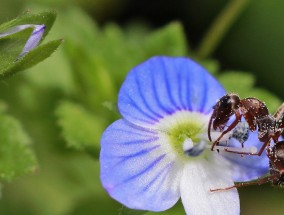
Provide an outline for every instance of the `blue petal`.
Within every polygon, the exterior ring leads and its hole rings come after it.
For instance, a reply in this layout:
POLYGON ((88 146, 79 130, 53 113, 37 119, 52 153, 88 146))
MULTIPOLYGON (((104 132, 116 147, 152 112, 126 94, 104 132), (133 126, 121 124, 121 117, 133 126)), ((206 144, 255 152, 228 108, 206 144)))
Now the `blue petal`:
MULTIPOLYGON (((30 51, 36 47, 37 47, 41 40, 45 30, 45 25, 29 25, 34 27, 34 29, 30 37, 24 47, 20 55, 20 57, 22 57, 28 53, 30 51)), ((28 24, 27 26, 29 26, 28 24)))
POLYGON ((120 90, 118 103, 120 112, 124 118, 135 124, 143 126, 152 126, 162 118, 175 112, 180 110, 197 111, 207 114, 212 111, 212 107, 216 102, 216 100, 225 94, 223 87, 203 68, 191 59, 179 57, 154 57, 139 65, 132 70, 127 77, 120 90))
POLYGON ((107 128, 103 135, 101 142, 101 152, 100 156, 101 172, 101 178, 103 186, 113 198, 130 208, 143 210, 162 211, 172 207, 178 200, 180 196, 179 189, 179 184, 182 165, 176 161, 176 157, 171 152, 166 150, 166 142, 159 136, 157 132, 147 130, 139 128, 130 124, 124 120, 118 120, 107 128))
MULTIPOLYGON (((256 179, 263 176, 268 173, 269 169, 269 160, 266 154, 266 151, 264 151, 261 156, 244 155, 243 158, 241 155, 230 153, 223 153, 224 156, 229 160, 235 164, 233 167, 234 169, 233 173, 234 173, 233 177, 236 182, 255 180, 256 179)), ((257 132, 250 132, 248 140, 244 143, 244 147, 249 147, 256 146, 259 150, 263 143, 259 142, 257 135, 257 132)), ((234 147, 241 147, 241 144, 237 141, 233 139, 232 139, 229 144, 234 147)))

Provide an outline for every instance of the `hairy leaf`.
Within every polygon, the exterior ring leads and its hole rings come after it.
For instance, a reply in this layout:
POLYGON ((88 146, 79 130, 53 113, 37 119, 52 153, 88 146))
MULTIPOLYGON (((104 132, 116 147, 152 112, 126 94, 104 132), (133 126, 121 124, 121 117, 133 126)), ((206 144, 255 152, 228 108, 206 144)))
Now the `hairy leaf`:
POLYGON ((35 156, 33 152, 29 147, 30 141, 27 135, 22 128, 18 121, 12 117, 5 115, 1 114, 0 117, 0 151, 0 179, 11 180, 16 177, 34 171, 36 167, 36 161, 35 156))
POLYGON ((63 131, 63 135, 66 140, 69 147, 74 148, 80 150, 86 149, 90 150, 98 155, 99 150, 100 146, 99 144, 100 138, 104 128, 102 124, 103 122, 89 112, 80 105, 71 102, 65 101, 61 102, 56 111, 58 118, 58 123, 63 131))

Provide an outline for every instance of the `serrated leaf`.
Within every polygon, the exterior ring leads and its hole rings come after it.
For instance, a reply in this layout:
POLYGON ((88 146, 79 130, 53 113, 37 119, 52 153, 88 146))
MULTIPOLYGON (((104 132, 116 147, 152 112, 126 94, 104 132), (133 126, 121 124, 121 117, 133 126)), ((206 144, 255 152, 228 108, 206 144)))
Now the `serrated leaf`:
POLYGON ((119 211, 118 215, 146 215, 147 213, 147 211, 137 210, 130 209, 124 206, 122 206, 122 207, 119 211))
POLYGON ((35 156, 29 146, 30 141, 27 135, 22 128, 18 121, 12 117, 4 115, 0 115, 0 122, 1 120, 0 127, 0 179, 7 180, 11 180, 18 176, 31 172, 35 169, 36 165, 36 161, 35 156))
POLYGON ((15 73, 23 70, 33 66, 47 58, 54 52, 63 41, 63 40, 59 39, 61 40, 54 40, 42 45, 37 47, 33 49, 24 56, 24 57, 13 63, 7 68, 0 70, 0 80, 12 75, 15 73))
POLYGON ((60 103, 56 111, 56 114, 58 118, 58 123, 62 130, 63 135, 69 147, 79 150, 88 149, 86 150, 91 150, 98 156, 100 148, 99 144, 101 135, 104 129, 103 122, 96 117, 78 104, 73 103, 68 101, 65 101, 60 103))

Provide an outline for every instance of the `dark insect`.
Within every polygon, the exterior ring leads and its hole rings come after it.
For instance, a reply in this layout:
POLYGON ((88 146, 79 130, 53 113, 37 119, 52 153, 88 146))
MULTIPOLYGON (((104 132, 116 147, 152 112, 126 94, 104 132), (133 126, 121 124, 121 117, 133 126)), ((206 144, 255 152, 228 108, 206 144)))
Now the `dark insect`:
MULTIPOLYGON (((279 137, 283 131, 284 123, 284 104, 282 104, 274 115, 275 116, 270 115, 266 106, 265 103, 255 98, 250 98, 240 99, 238 95, 234 94, 227 94, 218 100, 216 104, 213 108, 214 110, 211 116, 208 127, 208 137, 210 141, 212 141, 211 134, 211 127, 215 130, 219 129, 222 133, 213 143, 211 149, 213 151, 215 146, 218 145, 223 136, 234 129, 240 123, 242 118, 244 118, 248 125, 250 131, 256 131, 258 128, 258 138, 263 144, 259 152, 255 153, 246 153, 253 155, 261 155, 267 145, 269 145, 270 141, 278 142, 279 137), (235 119, 230 125, 226 126, 229 120, 235 114, 235 119)), ((240 143, 242 143, 242 148, 243 146, 244 141, 240 143)))
MULTIPOLYGON (((265 148, 269 159, 270 171, 270 175, 251 182, 239 183, 231 187, 215 189, 211 189, 210 192, 224 190, 256 184, 260 185, 264 183, 270 182, 274 185, 284 186, 284 141, 279 141, 279 137, 283 131, 284 125, 283 121, 284 119, 284 103, 279 107, 276 113, 272 117, 269 113, 267 108, 263 102, 255 98, 246 98, 241 100, 236 94, 227 94, 220 99, 213 108, 214 110, 209 122, 208 135, 209 140, 212 141, 210 134, 212 123, 214 131, 218 129, 223 132, 222 133, 213 144, 211 149, 214 150, 214 148, 219 142, 224 135, 234 129, 233 136, 236 129, 238 134, 245 134, 246 132, 239 131, 235 128, 240 122, 243 116, 248 125, 250 131, 258 131, 258 138, 263 144, 258 152, 254 153, 241 151, 230 148, 229 150, 224 147, 225 151, 238 154, 244 154, 261 156, 265 148), (227 123, 232 115, 235 115, 235 120, 225 129, 227 123), (274 144, 271 148, 270 146, 271 140, 273 140, 274 144)), ((238 136, 237 138, 242 144, 246 141, 246 137, 242 138, 238 136), (240 139, 245 141, 240 141, 240 139)))

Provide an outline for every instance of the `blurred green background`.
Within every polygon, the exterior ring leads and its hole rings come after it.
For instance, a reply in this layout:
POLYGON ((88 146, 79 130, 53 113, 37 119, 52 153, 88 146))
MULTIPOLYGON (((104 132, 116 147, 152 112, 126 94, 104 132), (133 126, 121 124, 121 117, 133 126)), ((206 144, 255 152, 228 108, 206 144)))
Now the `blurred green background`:
MULTIPOLYGON (((2 196, 0 202, 0 214, 63 215, 118 214, 121 205, 108 197, 100 185, 98 156, 100 135, 106 126, 119 117, 116 111, 116 99, 118 90, 128 71, 134 66, 153 55, 191 56, 195 58, 216 75, 229 91, 237 92, 242 96, 256 96, 266 101, 270 110, 274 111, 283 99, 282 81, 284 72, 284 1, 278 0, 238 0, 246 3, 229 26, 220 41, 210 53, 202 57, 199 49, 202 39, 214 21, 231 1, 225 0, 154 0, 143 0, 139 1, 119 0, 0 0, 0 23, 5 22, 28 10, 34 13, 54 9, 57 13, 57 21, 48 35, 48 39, 63 38, 65 42, 50 58, 34 67, 0 83, 0 100, 7 105, 7 113, 18 120, 32 143, 31 147, 37 160, 34 171, 9 180, 2 180, 2 196)), ((282 202, 284 191, 267 185, 240 188, 241 210, 243 215, 274 215, 283 214, 284 206, 282 202)), ((180 203, 167 212, 150 214, 185 214, 180 203)))

